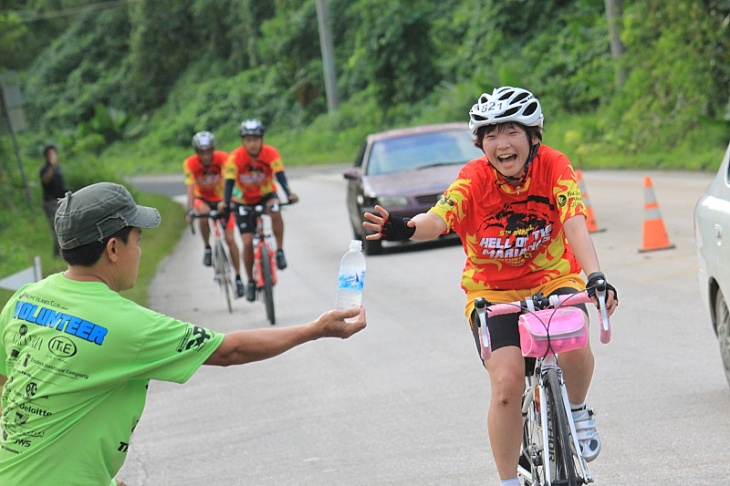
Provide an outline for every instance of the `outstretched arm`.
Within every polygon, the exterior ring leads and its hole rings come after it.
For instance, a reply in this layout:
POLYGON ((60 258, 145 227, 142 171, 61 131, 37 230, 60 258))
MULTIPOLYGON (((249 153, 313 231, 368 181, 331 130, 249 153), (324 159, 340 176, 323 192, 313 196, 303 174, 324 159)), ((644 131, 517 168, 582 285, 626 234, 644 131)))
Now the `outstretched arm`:
POLYGON ((397 241, 410 239, 423 241, 434 239, 445 232, 447 228, 446 224, 440 217, 433 213, 421 213, 408 220, 402 220, 402 218, 391 218, 388 211, 376 204, 375 209, 378 214, 372 213, 364 213, 364 217, 369 220, 362 223, 364 227, 377 233, 366 236, 367 239, 374 240, 380 239, 397 241))
MULTIPOLYGON (((586 225, 584 216, 580 215, 575 215, 564 222, 564 227, 567 240, 575 255, 579 263, 587 276, 597 273, 601 273, 598 257, 593 242, 586 225)), ((606 304, 608 309, 609 315, 613 313, 618 303, 615 292, 607 292, 607 300, 606 304)))
POLYGON ((326 312, 313 321, 306 324, 290 327, 241 330, 227 334, 221 344, 204 363, 208 365, 225 366, 250 363, 274 357, 304 343, 324 337, 336 337, 345 339, 367 327, 364 307, 358 309, 340 310, 333 310, 326 312), (357 317, 357 321, 345 323, 344 319, 357 317))

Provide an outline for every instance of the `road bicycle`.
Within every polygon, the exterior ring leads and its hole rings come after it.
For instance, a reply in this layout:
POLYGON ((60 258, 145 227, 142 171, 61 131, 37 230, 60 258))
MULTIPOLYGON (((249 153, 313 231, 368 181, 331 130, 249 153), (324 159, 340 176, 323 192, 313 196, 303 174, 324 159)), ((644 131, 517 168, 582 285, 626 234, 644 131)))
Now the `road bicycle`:
MULTIPOLYGON (((475 306, 477 311, 482 359, 488 359, 491 355, 490 337, 487 325, 488 315, 493 316, 512 313, 519 313, 520 346, 526 359, 525 384, 522 401, 523 433, 518 475, 526 486, 576 486, 592 483, 594 479, 582 454, 562 372, 558 364, 558 354, 586 346, 588 321, 583 311, 571 305, 593 302, 587 290, 577 293, 546 297, 539 293, 522 301, 493 304, 482 298, 476 299, 475 306)), ((594 288, 599 303, 600 341, 606 345, 612 336, 606 305, 606 283, 603 279, 594 288)))
MULTIPOLYGON (((253 236, 254 257, 253 270, 253 280, 256 285, 256 300, 262 300, 265 306, 267 318, 271 325, 275 325, 276 321, 274 299, 274 288, 277 282, 276 250, 276 246, 271 229, 271 218, 266 212, 263 204, 249 205, 236 204, 239 214, 244 216, 251 212, 255 213, 256 224, 253 236)), ((271 206, 270 211, 275 212, 280 211, 281 207, 292 203, 288 202, 277 202, 271 206)))
POLYGON ((224 225, 222 221, 226 217, 226 213, 215 210, 211 210, 207 212, 198 214, 191 213, 190 224, 191 232, 195 235, 194 219, 208 218, 210 229, 212 257, 212 266, 214 270, 214 282, 218 284, 225 296, 227 307, 229 313, 233 312, 232 302, 235 289, 232 267, 230 257, 226 248, 226 243, 224 237, 224 225))

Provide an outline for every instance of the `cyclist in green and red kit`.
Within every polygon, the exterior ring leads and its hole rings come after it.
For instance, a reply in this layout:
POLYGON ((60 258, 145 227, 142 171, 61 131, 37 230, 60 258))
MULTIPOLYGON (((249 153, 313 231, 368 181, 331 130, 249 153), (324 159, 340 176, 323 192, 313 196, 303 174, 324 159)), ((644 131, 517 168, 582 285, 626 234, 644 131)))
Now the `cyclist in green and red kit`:
MULTIPOLYGON (((187 196, 187 204, 186 221, 191 225, 191 217, 194 213, 203 214, 213 209, 218 209, 219 204, 223 199, 224 188, 223 167, 228 158, 228 153, 215 149, 215 137, 210 131, 202 131, 195 134, 192 140, 192 145, 196 153, 185 159, 183 166, 187 196)), ((240 263, 239 252, 234 233, 235 225, 235 218, 230 214, 228 218, 224 223, 225 236, 235 274, 236 289, 238 297, 242 297, 244 293, 244 288, 240 274, 240 263)), ((208 218, 199 218, 199 228, 205 247, 203 264, 207 266, 212 266, 212 252, 210 244, 210 230, 208 218)))
MULTIPOLYGON (((282 270, 288 267, 283 248, 284 223, 280 211, 271 211, 271 207, 279 201, 276 185, 277 181, 291 203, 296 203, 300 199, 291 190, 284 172, 284 167, 277 148, 263 143, 265 128, 261 121, 254 119, 248 119, 241 123, 239 129, 242 145, 231 152, 223 170, 226 181, 223 207, 232 210, 232 204, 247 205, 263 204, 272 221, 272 228, 277 246, 276 259, 277 268, 282 270)), ((256 285, 253 279, 253 265, 254 259, 253 236, 256 226, 255 215, 251 213, 244 215, 234 212, 243 243, 243 259, 248 281, 245 298, 252 303, 255 299, 256 285)))

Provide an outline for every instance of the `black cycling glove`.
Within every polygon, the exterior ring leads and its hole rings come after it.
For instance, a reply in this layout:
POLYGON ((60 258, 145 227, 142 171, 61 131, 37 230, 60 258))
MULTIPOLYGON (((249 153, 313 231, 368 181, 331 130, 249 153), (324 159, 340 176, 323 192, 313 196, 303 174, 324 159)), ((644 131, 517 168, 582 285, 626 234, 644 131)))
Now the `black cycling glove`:
POLYGON ((618 295, 616 289, 610 284, 606 280, 605 275, 601 272, 595 272, 588 275, 588 280, 586 286, 589 296, 594 297, 596 293, 596 290, 601 280, 605 286, 605 289, 613 292, 615 301, 618 303, 618 295))
POLYGON ((381 234, 381 238, 387 241, 402 241, 410 239, 415 232, 416 228, 407 226, 408 219, 390 214, 387 219, 383 224, 381 234))

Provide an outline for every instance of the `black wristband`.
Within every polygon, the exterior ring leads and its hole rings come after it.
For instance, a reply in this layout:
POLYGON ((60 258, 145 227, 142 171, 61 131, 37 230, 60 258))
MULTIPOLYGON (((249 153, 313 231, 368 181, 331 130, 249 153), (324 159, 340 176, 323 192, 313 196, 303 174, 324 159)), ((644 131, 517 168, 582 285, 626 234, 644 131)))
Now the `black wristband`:
POLYGON ((595 284, 595 280, 601 279, 605 280, 605 275, 601 272, 594 272, 587 276, 587 286, 590 286, 591 283, 595 284))
POLYGON ((608 283, 605 276, 602 272, 594 272, 589 275, 586 285, 586 288, 590 297, 595 296, 596 288, 599 280, 603 280, 605 286, 605 290, 614 292, 614 298, 618 303, 618 295, 616 290, 614 286, 608 283))
POLYGON ((384 223, 381 232, 382 239, 389 241, 402 241, 410 239, 415 232, 416 228, 407 226, 408 219, 397 216, 391 214, 384 223))

